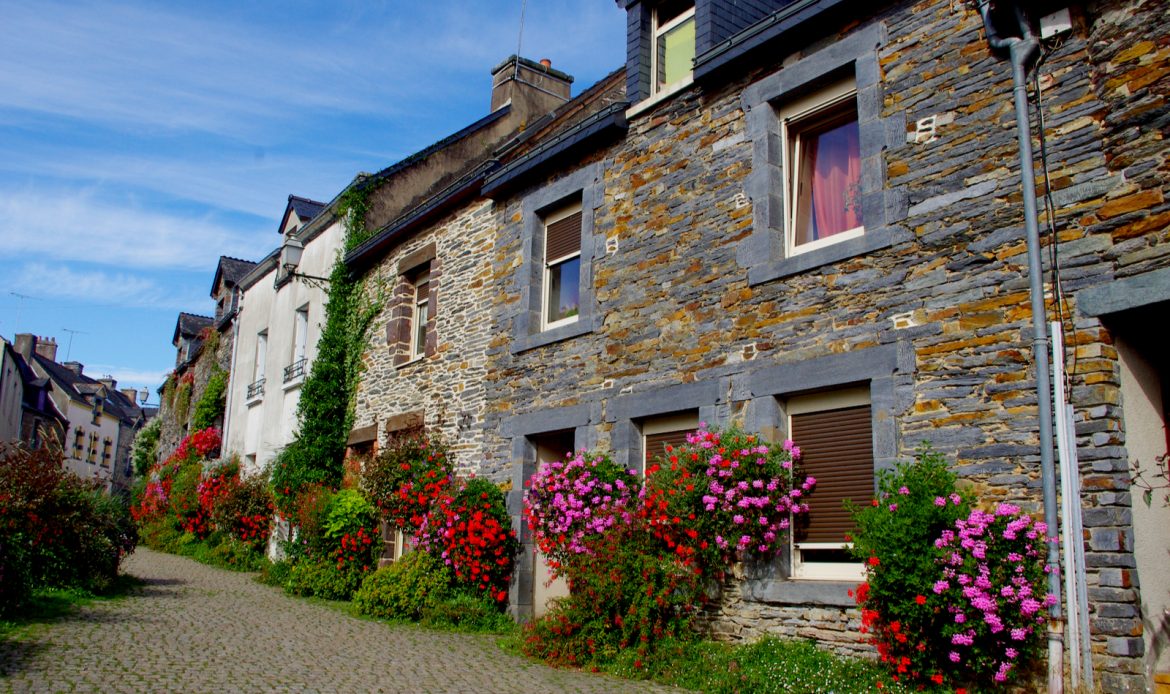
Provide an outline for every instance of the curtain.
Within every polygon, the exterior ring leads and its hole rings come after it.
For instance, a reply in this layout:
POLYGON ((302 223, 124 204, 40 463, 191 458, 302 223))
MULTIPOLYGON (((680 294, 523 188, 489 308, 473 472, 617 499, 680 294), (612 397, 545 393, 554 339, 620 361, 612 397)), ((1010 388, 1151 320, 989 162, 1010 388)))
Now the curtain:
POLYGON ((811 240, 821 239, 862 226, 859 196, 860 188, 860 161, 859 130, 857 121, 853 120, 812 137, 810 155, 815 163, 812 195, 813 199, 813 227, 811 240))

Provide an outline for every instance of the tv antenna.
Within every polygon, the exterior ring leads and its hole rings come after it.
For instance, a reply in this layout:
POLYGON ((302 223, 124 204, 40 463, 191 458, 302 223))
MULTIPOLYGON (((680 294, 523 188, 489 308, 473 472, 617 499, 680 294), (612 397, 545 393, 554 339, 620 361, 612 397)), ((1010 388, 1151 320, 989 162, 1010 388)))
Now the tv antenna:
POLYGON ((35 297, 12 291, 8 293, 18 299, 16 318, 13 327, 14 335, 20 326, 20 318, 23 306, 24 300, 39 300, 35 297))
POLYGON ((71 348, 73 339, 76 334, 89 334, 84 331, 70 329, 66 328, 62 328, 63 331, 69 333, 69 340, 67 348, 66 357, 66 361, 68 361, 71 353, 71 348))

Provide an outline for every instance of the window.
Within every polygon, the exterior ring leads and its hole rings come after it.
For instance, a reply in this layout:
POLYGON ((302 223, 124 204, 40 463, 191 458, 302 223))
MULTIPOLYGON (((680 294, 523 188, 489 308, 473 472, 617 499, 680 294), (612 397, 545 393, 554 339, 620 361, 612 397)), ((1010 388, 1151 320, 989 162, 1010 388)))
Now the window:
POLYGON ((801 450, 800 464, 804 474, 814 476, 817 481, 815 492, 809 499, 809 513, 794 520, 792 577, 797 578, 836 580, 863 580, 864 567, 848 555, 846 538, 854 526, 843 504, 847 499, 859 504, 868 503, 874 492, 874 463, 870 400, 868 387, 845 389, 789 398, 785 409, 789 420, 789 436, 801 450))
POLYGON ((401 528, 388 522, 383 518, 380 522, 380 531, 383 547, 379 563, 383 565, 390 563, 400 558, 405 552, 405 538, 401 528))
POLYGON ((667 0, 653 10, 653 43, 651 49, 651 94, 664 93, 690 78, 695 54, 695 10, 693 1, 667 0))
POLYGON ((97 463, 97 452, 98 434, 90 432, 89 441, 86 460, 90 463, 97 463))
POLYGON ((104 410, 104 398, 99 394, 95 394, 92 412, 92 424, 99 424, 104 410))
POLYGON ((896 224, 907 216, 908 196, 904 189, 887 187, 883 149, 904 139, 904 114, 896 113, 882 118, 883 93, 876 50, 885 40, 880 22, 856 30, 828 47, 808 53, 745 88, 741 100, 745 110, 745 130, 752 143, 752 170, 743 183, 752 205, 752 233, 737 249, 737 262, 748 271, 749 285, 757 285, 884 249, 913 238, 913 233, 896 224))
POLYGON ((74 450, 74 457, 80 460, 83 456, 84 449, 83 436, 84 436, 82 428, 80 426, 75 429, 74 450))
POLYGON ((264 395, 266 379, 265 377, 267 342, 268 333, 265 329, 257 334, 256 351, 252 383, 248 385, 246 393, 246 401, 252 402, 256 401, 264 395))
POLYGON ((419 271, 413 282, 414 293, 411 320, 410 345, 410 360, 421 359, 426 353, 427 327, 430 317, 430 274, 429 265, 419 271))
POLYGON ((544 268, 542 322, 543 330, 577 321, 580 311, 581 230, 582 214, 581 205, 578 201, 550 215, 545 218, 544 251, 544 268))
POLYGON ((786 173, 785 223, 789 256, 862 235, 864 230, 860 201, 861 187, 860 141, 854 81, 849 79, 796 101, 781 110, 782 136, 784 140, 784 169, 786 173))
POLYGON ((107 436, 103 441, 103 446, 101 458, 101 465, 104 467, 110 467, 111 454, 112 440, 107 436))
POLYGON ((307 343, 309 306, 306 304, 298 309, 295 314, 294 335, 294 349, 293 360, 294 362, 306 359, 307 351, 307 343))
POLYGON ((674 448, 686 443, 687 434, 694 432, 699 426, 699 416, 697 410, 679 413, 659 416, 643 420, 641 427, 642 437, 642 453, 640 465, 643 474, 654 461, 665 456, 669 447, 674 448))

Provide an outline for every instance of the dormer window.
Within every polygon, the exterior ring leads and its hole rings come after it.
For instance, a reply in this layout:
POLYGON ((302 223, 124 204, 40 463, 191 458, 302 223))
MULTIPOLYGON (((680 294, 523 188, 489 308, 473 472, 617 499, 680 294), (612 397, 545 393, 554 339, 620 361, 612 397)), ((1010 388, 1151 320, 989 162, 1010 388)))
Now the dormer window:
POLYGON ((690 79, 695 55, 695 9, 693 1, 681 0, 669 0, 653 8, 651 60, 651 94, 655 95, 669 91, 674 87, 690 79))

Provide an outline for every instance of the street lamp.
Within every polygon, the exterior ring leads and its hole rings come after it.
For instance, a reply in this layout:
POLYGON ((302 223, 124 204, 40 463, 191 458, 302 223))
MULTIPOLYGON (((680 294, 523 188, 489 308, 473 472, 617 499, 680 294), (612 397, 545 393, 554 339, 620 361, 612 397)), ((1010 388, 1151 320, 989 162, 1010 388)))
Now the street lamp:
POLYGON ((274 283, 275 287, 281 285, 286 279, 299 278, 313 282, 328 284, 329 278, 304 274, 296 271, 300 264, 304 250, 304 244, 298 239, 289 234, 285 239, 281 249, 277 274, 274 283))

